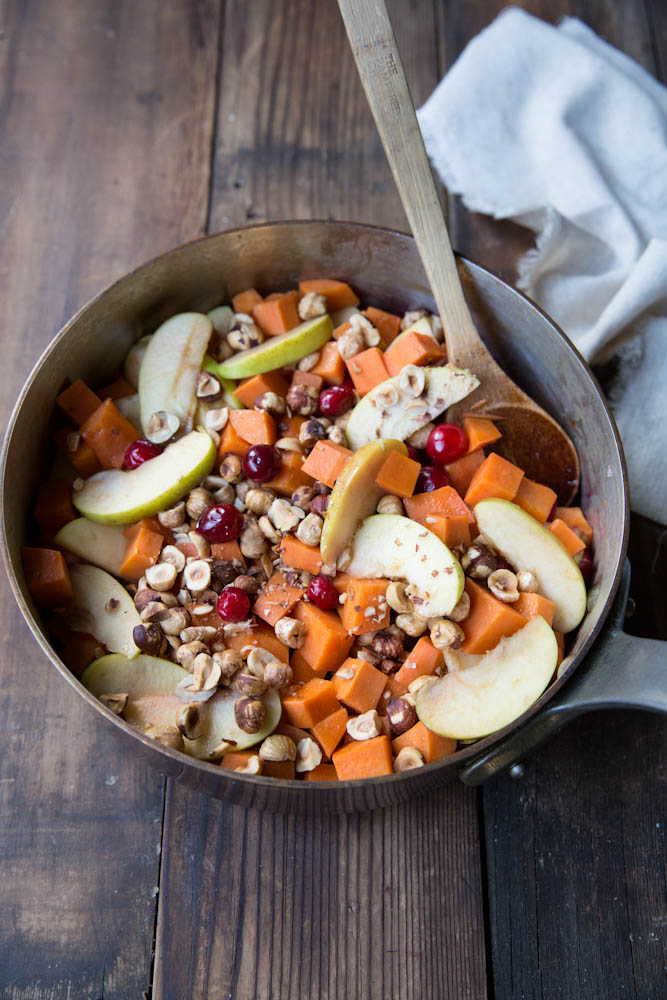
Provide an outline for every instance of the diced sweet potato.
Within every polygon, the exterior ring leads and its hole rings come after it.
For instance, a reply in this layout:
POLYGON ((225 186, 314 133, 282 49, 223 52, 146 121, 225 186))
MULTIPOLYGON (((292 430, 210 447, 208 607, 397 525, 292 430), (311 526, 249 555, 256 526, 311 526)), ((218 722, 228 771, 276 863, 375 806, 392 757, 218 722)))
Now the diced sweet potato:
POLYGON ((557 642, 558 650, 558 655, 556 667, 556 672, 564 658, 565 652, 565 637, 563 633, 558 631, 554 630, 554 634, 556 638, 557 642))
POLYGON ((339 780, 360 780, 392 773, 392 756, 390 738, 384 734, 368 740, 350 742, 335 752, 332 759, 339 780))
MULTIPOLYGON (((228 420, 224 428, 218 448, 217 457, 218 462, 222 462, 227 454, 233 454, 243 458, 250 447, 250 443, 241 437, 230 420, 228 420)), ((256 411, 237 411, 240 412, 258 412, 256 411)))
POLYGON ((549 626, 552 625, 555 608, 555 604, 550 600, 536 593, 524 593, 520 594, 518 601, 514 602, 512 606, 514 610, 528 620, 532 619, 539 616, 543 617, 549 626))
POLYGON ((56 444, 63 455, 67 458, 81 478, 86 479, 103 469, 92 449, 70 426, 56 432, 55 436, 56 444))
POLYGON ((491 419, 480 417, 469 416, 464 418, 463 423, 463 429, 468 439, 468 454, 478 451, 490 444, 501 438, 501 433, 491 419))
POLYGON ((232 751, 225 754, 220 761, 220 767, 224 769, 233 771, 238 770, 245 771, 249 762, 252 757, 258 756, 256 747, 250 750, 232 751))
POLYGON ((426 636, 421 636, 395 676, 395 680, 407 687, 420 676, 432 675, 444 666, 444 656, 441 650, 437 649, 426 636))
POLYGON ((321 348, 320 353, 319 361, 311 371, 312 373, 320 376, 327 385, 339 385, 345 380, 346 374, 346 368, 335 341, 330 341, 321 348))
POLYGON ((285 566, 299 570, 304 570, 315 575, 319 574, 322 564, 321 554, 318 546, 309 546, 293 535, 285 534, 280 544, 280 556, 285 566))
POLYGON ((164 536, 148 527, 142 521, 137 525, 133 525, 124 532, 129 542, 119 572, 125 579, 137 580, 144 575, 146 569, 157 562, 161 549, 164 543, 164 536))
POLYGON ((438 537, 450 548, 462 545, 469 546, 471 539, 470 522, 466 516, 445 517, 437 515, 427 515, 425 526, 438 537))
POLYGON ((404 747, 413 747, 419 750, 424 758, 426 764, 453 754, 456 749, 456 740, 450 738, 439 736, 426 727, 423 722, 418 722, 415 726, 399 736, 392 741, 392 750, 397 755, 404 747))
POLYGON ((295 605, 305 595, 305 588, 294 586, 289 584, 284 574, 277 572, 271 576, 258 595, 253 606, 253 612, 273 627, 281 618, 290 613, 295 605))
POLYGON ((240 438, 252 445, 261 444, 273 445, 277 438, 275 419, 270 414, 262 410, 245 409, 243 410, 229 410, 229 423, 240 438))
POLYGON ((298 312, 297 307, 300 296, 297 291, 291 291, 274 298, 269 298, 255 305, 252 310, 252 315, 255 321, 265 334, 269 336, 280 335, 294 328, 301 322, 298 312))
POLYGON ((282 496, 290 497, 299 487, 305 485, 312 485, 313 479, 306 470, 302 455, 296 452, 283 452, 281 456, 281 465, 275 477, 262 485, 282 496))
POLYGON ((387 676, 385 688, 381 695, 376 707, 378 714, 382 717, 386 716, 387 704, 392 698, 399 697, 407 692, 407 686, 399 682, 396 675, 387 676))
POLYGON ((313 782, 322 781, 337 781, 338 778, 334 764, 322 763, 310 771, 304 773, 302 776, 305 781, 313 782))
POLYGON ((302 296, 310 292, 317 292, 323 295, 326 300, 328 312, 334 312, 347 306, 355 306, 359 304, 359 299, 348 284, 338 280, 319 278, 321 279, 309 279, 299 282, 299 290, 302 296))
POLYGON ((302 739, 309 738, 310 734, 305 730, 294 726, 289 723, 283 715, 275 730, 276 735, 284 735, 290 737, 297 745, 302 739))
POLYGON ((463 497, 467 490, 474 474, 486 457, 484 451, 478 451, 466 455, 445 466, 445 470, 448 476, 451 486, 463 497))
POLYGON ((553 490, 546 486, 533 481, 524 476, 513 501, 518 506, 541 523, 545 522, 557 499, 557 494, 553 490))
POLYGON ((398 335, 400 331, 401 318, 396 315, 375 307, 370 306, 363 311, 363 314, 378 331, 385 346, 391 344, 398 335))
POLYGON ((234 391, 235 396, 247 407, 253 407, 257 398, 267 392, 273 392, 284 399, 289 387, 286 379, 277 370, 249 377, 239 382, 234 391))
POLYGON ((364 395, 388 378, 389 374, 385 365, 382 352, 376 347, 372 347, 358 353, 352 357, 346 360, 347 369, 356 389, 360 396, 364 395))
POLYGON ((254 647, 265 649, 280 661, 287 664, 290 657, 290 649, 277 638, 273 630, 266 625, 255 626, 251 631, 235 636, 225 636, 225 648, 234 649, 244 655, 254 647))
POLYGON ((304 684, 318 675, 311 667, 302 655, 300 650, 293 650, 290 660, 290 666, 292 670, 294 684, 304 684))
POLYGON ((91 635, 85 633, 71 632, 66 641, 61 654, 62 660, 75 676, 80 677, 88 666, 96 659, 104 655, 106 647, 91 635))
POLYGON ((461 649, 468 653, 482 654, 495 647, 501 638, 512 635, 526 624, 526 619, 510 606, 496 599, 488 589, 467 578, 465 586, 471 602, 470 611, 467 617, 460 623, 466 637, 461 649))
POLYGON ((73 596, 68 568, 62 553, 52 549, 23 547, 23 565, 27 586, 37 605, 44 608, 61 607, 69 603, 73 596))
POLYGON ((299 415, 290 417, 284 416, 278 419, 277 425, 279 437, 299 437, 300 428, 307 419, 299 415))
POLYGON ((337 710, 325 717, 311 728, 311 733, 321 748, 325 758, 330 759, 337 746, 341 741, 346 731, 346 726, 349 716, 347 710, 340 706, 337 710))
POLYGON ((465 517, 470 525, 474 522, 474 516, 467 503, 463 501, 455 489, 449 485, 429 492, 417 494, 404 500, 408 516, 421 524, 428 526, 427 518, 431 516, 452 517, 465 517))
POLYGON ((568 551, 570 555, 574 555, 586 548, 586 544, 561 518, 557 518, 545 525, 558 539, 568 551))
POLYGON ((107 399, 92 413, 80 427, 81 437, 92 449, 104 469, 122 468, 125 453, 130 445, 140 437, 138 431, 119 411, 111 400, 107 399))
POLYGON ((378 473, 375 480, 376 485, 386 493, 394 495, 400 498, 404 498, 412 496, 421 468, 420 463, 412 459, 398 451, 394 450, 389 453, 378 473))
POLYGON ((425 366, 445 359, 445 353, 431 336, 413 331, 409 331, 391 344, 384 354, 384 361, 390 376, 398 375, 405 365, 411 364, 425 366))
POLYGON ((337 711, 339 707, 333 683, 320 677, 316 677, 287 694, 283 693, 282 701, 284 717, 292 725, 300 728, 311 729, 329 715, 337 711))
POLYGON ((101 398, 100 400, 109 398, 113 400, 130 396, 135 394, 136 390, 124 377, 119 377, 110 383, 102 387, 98 390, 98 394, 101 398))
POLYGON ((334 486, 335 482, 340 475, 345 465, 353 453, 350 449, 337 445, 330 441, 322 441, 317 442, 304 462, 302 467, 303 471, 316 480, 330 487, 334 486))
POLYGON ((372 579, 350 578, 346 591, 346 599, 340 610, 340 616, 343 627, 351 634, 356 635, 385 628, 390 624, 390 610, 386 600, 386 591, 390 581, 386 579, 372 579))
POLYGON ((354 712, 363 713, 376 707, 387 681, 386 676, 366 661, 349 657, 341 665, 332 679, 339 701, 354 712))
POLYGON ((316 673, 321 674, 336 670, 345 658, 353 641, 353 637, 347 633, 336 614, 318 609, 315 605, 301 601, 294 607, 293 616, 307 627, 305 643, 300 649, 302 655, 316 673))
POLYGON ((70 484, 66 480, 55 479, 40 485, 34 512, 37 523, 41 531, 47 536, 53 536, 65 525, 77 516, 71 501, 72 490, 70 484))
POLYGON ((295 766, 295 762, 290 760, 282 761, 272 761, 262 760, 262 776, 269 777, 285 780, 292 780, 296 778, 295 766))
POLYGON ((481 500, 493 497, 509 500, 513 500, 518 490, 524 474, 521 469, 496 454, 492 453, 483 462, 475 472, 464 498, 465 502, 472 508, 481 500))
POLYGON ((250 288, 238 293, 232 297, 232 307, 235 313, 239 313, 252 316, 252 309, 264 300, 257 290, 253 288, 250 288))
MULTIPOLYGON (((213 559, 219 561, 228 561, 237 560, 244 568, 246 563, 237 540, 230 540, 230 541, 219 543, 211 543, 211 554, 213 559)), ((194 555, 198 554, 195 551, 194 555)))
POLYGON ((593 538, 593 528, 586 519, 580 507, 556 507, 555 512, 555 518, 559 519, 563 522, 573 531, 581 537, 587 546, 591 545, 593 538))
POLYGON ((65 413, 79 426, 85 423, 88 419, 102 404, 102 399, 95 393, 80 379, 77 379, 57 397, 56 402, 65 413))
POLYGON ((324 379, 313 371, 303 371, 296 369, 293 373, 291 383, 291 385, 304 385, 311 386, 319 392, 322 388, 324 379))

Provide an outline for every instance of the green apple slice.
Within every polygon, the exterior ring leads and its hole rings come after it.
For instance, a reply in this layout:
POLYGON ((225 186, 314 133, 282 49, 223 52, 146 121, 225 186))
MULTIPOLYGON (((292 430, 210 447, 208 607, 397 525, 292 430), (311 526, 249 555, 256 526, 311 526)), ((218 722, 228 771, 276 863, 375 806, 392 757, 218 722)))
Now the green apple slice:
POLYGON ((141 623, 141 619, 128 592, 110 574, 95 566, 84 564, 75 564, 69 568, 74 600, 65 612, 66 623, 76 631, 88 633, 110 650, 130 658, 136 657, 139 652, 133 640, 133 628, 141 623))
POLYGON ((379 578, 386 577, 403 580, 409 585, 409 593, 420 616, 424 618, 436 618, 448 615, 459 601, 464 585, 464 574, 459 564, 447 546, 433 533, 412 519, 398 515, 373 515, 364 521, 353 540, 351 562, 346 571, 353 576, 364 578, 379 578))
POLYGON ((402 372, 382 382, 364 396, 352 411, 346 430, 351 449, 357 450, 370 441, 379 438, 404 440, 468 395, 479 385, 479 379, 469 371, 446 365, 439 367, 422 369, 425 375, 424 391, 416 397, 404 391, 402 372))
POLYGON ((141 412, 138 392, 134 394, 119 398, 114 401, 117 408, 126 419, 130 421, 137 430, 141 427, 141 412))
POLYGON ((586 613, 587 593, 583 578, 577 565, 560 541, 550 531, 528 514, 511 502, 500 499, 489 499, 478 502, 473 511, 480 531, 516 570, 531 572, 537 580, 539 593, 555 603, 553 626, 557 631, 568 633, 580 623, 586 613))
POLYGON ((152 334, 149 334, 142 337, 131 347, 126 356, 124 364, 124 375, 129 384, 136 390, 139 384, 139 375, 142 361, 152 334))
MULTIPOLYGON (((140 654, 131 660, 121 655, 107 655, 93 662, 86 670, 80 680, 97 697, 106 694, 128 693, 129 699, 122 716, 131 724, 143 732, 151 726, 173 726, 185 701, 175 693, 178 682, 189 676, 188 672, 170 661, 144 654, 140 654)), ((234 705, 241 694, 234 689, 219 689, 209 700, 200 705, 205 728, 198 740, 185 740, 185 752, 202 760, 210 758, 213 750, 224 740, 236 743, 235 749, 244 749, 258 743, 271 733, 279 722, 281 711, 280 697, 273 688, 261 697, 265 710, 265 720, 260 730, 252 734, 246 733, 235 724, 234 705)))
POLYGON ((216 459, 216 447, 206 432, 194 431, 170 445, 158 456, 133 470, 106 470, 90 477, 81 490, 73 492, 73 504, 81 514, 93 521, 109 524, 125 524, 153 515, 177 502, 209 473, 216 459))
POLYGON ((235 396, 234 391, 236 387, 236 382, 231 379, 220 376, 218 371, 219 365, 208 353, 204 358, 202 365, 202 370, 206 371, 216 376, 220 382, 223 390, 223 396, 221 401, 217 401, 211 405, 214 407, 226 406, 232 409, 241 409, 245 408, 243 403, 235 396))
POLYGON ((285 334, 269 337, 260 345, 237 354, 226 361, 218 364, 214 373, 220 377, 231 379, 239 379, 273 370, 295 362, 322 347, 331 337, 333 327, 330 316, 324 315, 302 323, 285 334))
POLYGON ((354 454, 346 464, 330 495, 320 543, 323 563, 333 565, 352 538, 360 523, 375 512, 379 500, 384 492, 375 483, 375 478, 389 453, 396 450, 407 455, 407 448, 402 442, 395 440, 380 440, 370 442, 354 454))
POLYGON ((56 544, 89 562, 117 576, 121 575, 120 568, 124 560, 128 542, 121 525, 100 524, 83 517, 73 520, 61 528, 54 538, 56 544))
POLYGON ((141 422, 145 432, 150 417, 156 412, 164 411, 177 415, 181 420, 194 416, 196 405, 196 382, 212 332, 212 321, 202 313, 178 313, 160 326, 150 339, 141 362, 138 390, 140 399, 141 422))
POLYGON ((452 670, 434 683, 419 689, 416 700, 416 711, 421 722, 439 735, 461 740, 476 739, 497 731, 519 717, 545 690, 556 669, 558 650, 555 634, 543 618, 537 616, 511 637, 502 639, 495 648, 481 656, 471 657, 462 654, 463 662, 460 669, 452 670), (476 661, 471 666, 466 662, 472 659, 476 661))

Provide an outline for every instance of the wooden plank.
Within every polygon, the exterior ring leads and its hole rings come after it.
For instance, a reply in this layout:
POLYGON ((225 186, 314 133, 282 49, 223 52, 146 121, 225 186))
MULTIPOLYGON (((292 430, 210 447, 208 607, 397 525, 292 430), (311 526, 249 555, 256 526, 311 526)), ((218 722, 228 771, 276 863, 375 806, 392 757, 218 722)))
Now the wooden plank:
MULTIPOLYGON (((361 816, 294 818, 247 813, 202 798, 170 782, 165 822, 153 997, 308 998, 460 997, 483 998, 486 994, 483 921, 476 795, 454 784, 426 801, 361 816)), ((400 226, 406 225, 354 67, 336 5, 289 0, 280 5, 260 1, 226 7, 211 228, 286 217, 335 217, 400 226)), ((390 9, 416 100, 422 102, 438 80, 433 6, 421 0, 407 7, 395 0, 390 9)))
POLYGON ((154 989, 154 998, 219 996, 265 1000, 300 998, 383 1000, 388 997, 437 998, 447 996, 475 1000, 485 995, 474 793, 456 783, 425 800, 361 815, 300 818, 247 812, 195 795, 170 781, 166 812, 154 989))
MULTIPOLYGON (((11 2, 0 13, 0 125, 2 132, 0 288, 5 330, 0 408, 4 422, 26 373, 60 324, 88 297, 139 261, 203 230, 205 223, 217 49, 218 3, 182 0, 88 3, 82 0, 11 2)), ((0 994, 11 998, 140 997, 149 984, 163 804, 164 778, 136 761, 129 747, 105 730, 44 659, 18 615, 9 588, 2 583, 3 725, 0 741, 0 854, 3 874, 0 890, 0 994)))
MULTIPOLYGON (((571 726, 527 764, 525 778, 516 781, 505 775, 483 790, 494 994, 499 997, 553 998, 569 996, 658 998, 664 991, 665 933, 665 752, 667 741, 663 721, 645 714, 604 713, 571 726)), ((651 26, 662 18, 663 5, 648 3, 646 8, 635 4, 525 2, 521 6, 553 22, 566 13, 576 15, 652 71, 652 43, 660 54, 667 44, 664 30, 658 43, 651 26)), ((634 568, 632 591, 639 609, 627 628, 640 634, 665 637, 664 582, 667 564, 663 529, 635 516, 632 520, 630 555, 634 568)), ((466 213, 457 202, 452 213, 458 248, 512 282, 517 261, 533 240, 517 226, 466 213)), ((445 18, 443 50, 450 61, 476 32, 490 22, 505 4, 486 1, 466 4, 459 17, 445 18)))

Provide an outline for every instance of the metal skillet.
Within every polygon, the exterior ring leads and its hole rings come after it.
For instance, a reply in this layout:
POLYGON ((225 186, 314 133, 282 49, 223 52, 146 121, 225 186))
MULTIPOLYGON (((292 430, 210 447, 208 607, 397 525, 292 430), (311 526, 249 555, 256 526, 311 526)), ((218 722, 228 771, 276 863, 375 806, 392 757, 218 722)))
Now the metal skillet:
POLYGON ((624 461, 615 426, 591 371, 565 336, 533 303, 478 265, 459 258, 459 268, 466 298, 484 342, 508 373, 568 431, 579 453, 581 468, 581 504, 595 531, 595 573, 588 612, 554 683, 530 709, 507 728, 463 748, 450 757, 416 770, 363 782, 315 783, 291 782, 232 773, 165 748, 130 727, 96 700, 63 664, 51 644, 46 627, 25 586, 20 554, 36 487, 51 458, 51 417, 55 398, 67 379, 78 377, 97 383, 108 379, 133 343, 179 310, 208 310, 251 284, 263 292, 295 286, 299 278, 330 274, 352 283, 365 301, 398 312, 414 307, 435 308, 413 238, 384 229, 350 223, 306 221, 259 225, 206 237, 162 255, 116 282, 90 302, 65 326, 37 362, 22 391, 10 419, 1 459, 3 555, 13 592, 34 637, 62 676, 90 706, 150 763, 189 786, 244 806, 286 813, 327 813, 361 811, 386 806, 423 794, 455 778, 477 784, 527 754, 570 719, 599 707, 630 707, 667 712, 667 657, 664 643, 626 636, 621 629, 627 592, 627 572, 623 574, 628 530, 628 504, 624 461))

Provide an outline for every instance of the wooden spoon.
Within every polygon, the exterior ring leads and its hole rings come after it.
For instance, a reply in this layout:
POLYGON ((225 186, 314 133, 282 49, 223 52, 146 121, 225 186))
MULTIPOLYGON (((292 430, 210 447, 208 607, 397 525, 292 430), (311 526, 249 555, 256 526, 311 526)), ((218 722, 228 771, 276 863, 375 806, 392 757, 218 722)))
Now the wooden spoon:
POLYGON ((551 486, 558 493, 559 504, 569 504, 578 489, 579 463, 573 443, 559 425, 509 378, 491 356, 477 333, 465 300, 454 255, 384 0, 338 0, 356 64, 443 323, 449 363, 470 369, 479 377, 481 385, 474 393, 448 411, 448 420, 458 421, 477 404, 485 415, 498 417, 502 434, 497 450, 525 471, 528 477, 551 486))

